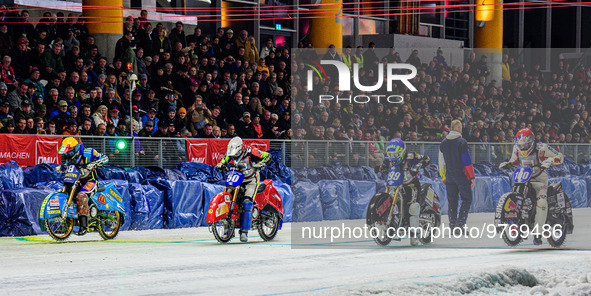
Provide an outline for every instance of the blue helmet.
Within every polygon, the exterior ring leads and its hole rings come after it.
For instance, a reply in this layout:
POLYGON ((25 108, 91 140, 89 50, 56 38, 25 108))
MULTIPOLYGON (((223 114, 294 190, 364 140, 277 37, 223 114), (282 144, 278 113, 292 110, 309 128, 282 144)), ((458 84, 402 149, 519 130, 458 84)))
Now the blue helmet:
POLYGON ((386 150, 386 158, 391 162, 396 165, 397 165, 403 162, 406 158, 406 147, 404 142, 399 138, 395 138, 390 141, 387 145, 386 150))

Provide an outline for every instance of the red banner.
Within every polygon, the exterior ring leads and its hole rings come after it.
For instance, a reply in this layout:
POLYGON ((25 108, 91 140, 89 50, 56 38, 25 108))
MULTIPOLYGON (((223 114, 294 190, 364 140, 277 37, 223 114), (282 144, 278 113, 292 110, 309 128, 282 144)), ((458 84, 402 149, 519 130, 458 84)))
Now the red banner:
POLYGON ((55 137, 32 135, 14 135, 0 134, 0 163, 4 163, 14 159, 22 168, 31 165, 36 165, 42 163, 53 163, 58 164, 60 160, 58 156, 58 152, 62 139, 61 137, 55 137))
MULTIPOLYGON (((224 156, 227 150, 227 146, 230 140, 231 139, 187 139, 186 142, 188 154, 188 160, 192 162, 203 163, 210 165, 215 165, 219 163, 224 156)), ((268 151, 270 148, 270 140, 251 140, 245 139, 244 144, 258 149, 262 151, 268 151)))

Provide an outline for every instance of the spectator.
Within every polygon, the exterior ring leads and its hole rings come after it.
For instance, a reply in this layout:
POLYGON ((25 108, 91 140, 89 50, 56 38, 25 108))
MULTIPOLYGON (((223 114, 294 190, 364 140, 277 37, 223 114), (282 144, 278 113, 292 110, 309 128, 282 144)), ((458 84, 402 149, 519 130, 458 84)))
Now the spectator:
POLYGON ((18 87, 8 94, 6 98, 10 105, 10 109, 11 113, 15 111, 18 107, 20 107, 22 101, 29 100, 29 98, 27 95, 28 88, 28 84, 22 83, 18 86, 18 87))

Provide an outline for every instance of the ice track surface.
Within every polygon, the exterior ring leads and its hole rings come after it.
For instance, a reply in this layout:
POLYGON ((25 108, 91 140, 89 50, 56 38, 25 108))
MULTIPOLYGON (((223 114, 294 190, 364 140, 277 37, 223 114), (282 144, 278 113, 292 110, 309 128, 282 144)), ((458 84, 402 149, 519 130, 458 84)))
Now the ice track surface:
MULTIPOLYGON (((274 241, 265 242, 252 230, 249 243, 243 244, 236 238, 226 245, 218 244, 205 227, 166 230, 124 231, 113 241, 103 241, 97 233, 91 233, 83 237, 72 236, 66 243, 54 243, 48 235, 14 238, 0 238, 0 295, 77 295, 81 294, 116 295, 311 295, 471 295, 591 295, 591 250, 548 250, 547 242, 541 247, 533 247, 531 239, 512 249, 505 248, 501 239, 495 240, 491 246, 497 248, 455 247, 453 241, 437 240, 433 246, 410 247, 408 240, 393 242, 386 248, 370 244, 366 249, 339 243, 338 248, 314 249, 293 249, 291 243, 291 225, 286 223, 274 241)), ((573 234, 568 236, 566 246, 587 249, 591 248, 591 208, 574 209, 575 230, 573 234)), ((470 214, 470 223, 491 222, 493 213, 470 214)))

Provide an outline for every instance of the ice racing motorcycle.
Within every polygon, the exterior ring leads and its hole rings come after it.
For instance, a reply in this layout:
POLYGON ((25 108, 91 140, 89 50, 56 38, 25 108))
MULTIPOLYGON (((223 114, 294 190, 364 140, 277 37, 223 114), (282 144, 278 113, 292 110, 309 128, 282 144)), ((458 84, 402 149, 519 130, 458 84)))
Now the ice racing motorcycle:
MULTIPOLYGON (((431 241, 431 227, 439 227, 441 222, 441 208, 439 198, 431 186, 431 184, 421 184, 418 192, 417 201, 420 206, 419 222, 418 225, 423 230, 421 234, 417 233, 416 238, 412 235, 408 234, 410 230, 408 211, 403 211, 403 203, 409 203, 403 199, 406 195, 403 191, 411 189, 403 185, 404 177, 404 173, 400 171, 399 166, 392 166, 389 170, 385 192, 374 195, 368 205, 366 222, 372 232, 372 236, 377 244, 384 246, 388 245, 393 239, 397 241, 402 239, 396 235, 403 233, 407 233, 407 237, 411 237, 411 244, 415 246, 417 238, 423 244, 429 244, 431 241), (400 228, 405 228, 403 232, 399 231, 400 228)), ((418 176, 413 176, 412 181, 418 176)))
MULTIPOLYGON (((535 191, 530 183, 533 174, 537 171, 537 175, 541 174, 545 169, 539 165, 532 168, 517 168, 513 174, 513 183, 512 191, 501 196, 496 206, 495 219, 495 224, 505 243, 509 246, 516 246, 533 232, 542 233, 543 229, 535 229, 536 196, 535 191)), ((568 197, 563 190, 560 182, 549 184, 547 194, 548 214, 546 220, 545 225, 549 225, 547 234, 543 235, 552 247, 558 248, 565 242, 567 234, 571 234, 574 228, 571 205, 568 197)), ((512 166, 506 168, 512 168, 512 166)))
POLYGON ((73 200, 79 191, 90 192, 90 196, 88 200, 89 208, 88 227, 88 231, 98 231, 101 237, 106 240, 115 238, 124 222, 125 209, 121 194, 116 189, 112 183, 110 183, 103 187, 99 187, 95 170, 88 170, 84 168, 79 169, 74 165, 70 165, 66 167, 63 183, 63 188, 61 191, 52 193, 45 197, 40 207, 39 220, 42 230, 47 232, 53 239, 60 241, 64 241, 72 234, 74 227, 78 226, 78 213, 76 204, 73 200), (91 177, 82 189, 80 179, 87 178, 90 173, 91 177))
MULTIPOLYGON (((224 191, 215 195, 211 201, 207 212, 206 221, 209 225, 209 229, 220 243, 228 243, 235 235, 235 230, 240 228, 240 215, 242 211, 242 200, 244 196, 245 188, 241 185, 244 180, 244 175, 236 166, 230 165, 227 169, 228 173, 226 177, 226 181, 224 191)), ((253 218, 252 227, 257 229, 259 234, 263 240, 268 241, 273 239, 282 227, 283 219, 283 202, 281 197, 277 190, 273 185, 272 180, 268 179, 260 183, 258 187, 253 201, 254 205, 252 211, 253 218)))

